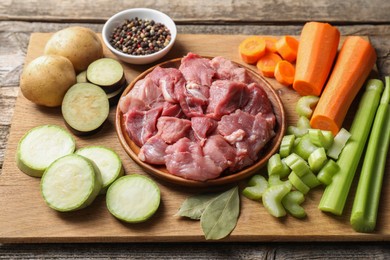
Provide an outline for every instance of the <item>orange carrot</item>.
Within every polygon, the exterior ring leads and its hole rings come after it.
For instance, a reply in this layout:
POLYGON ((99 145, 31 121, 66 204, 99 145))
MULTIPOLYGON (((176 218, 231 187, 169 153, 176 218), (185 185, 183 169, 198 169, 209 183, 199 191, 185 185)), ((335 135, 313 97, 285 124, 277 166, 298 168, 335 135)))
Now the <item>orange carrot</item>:
POLYGON ((276 47, 275 45, 278 40, 276 37, 268 36, 264 36, 263 38, 265 39, 266 45, 266 52, 273 52, 273 53, 277 52, 276 47))
POLYGON ((286 86, 288 86, 292 84, 294 80, 295 71, 295 67, 289 62, 286 60, 282 60, 276 64, 275 71, 275 77, 277 81, 286 86))
POLYGON ((320 95, 331 70, 334 60, 336 56, 340 37, 340 33, 337 28, 326 23, 312 22, 304 24, 300 37, 296 63, 296 73, 293 88, 301 95, 313 95, 318 96, 320 95))
POLYGON ((353 100, 356 96, 374 66, 376 59, 376 55, 375 50, 368 41, 358 36, 348 36, 343 44, 336 60, 334 68, 322 94, 312 116, 310 123, 312 128, 332 131, 335 136, 341 127, 347 112, 353 100))
POLYGON ((265 53, 266 45, 264 38, 257 36, 247 37, 244 41, 243 40, 239 46, 239 52, 241 57, 243 61, 249 64, 253 64, 257 62, 265 53))
POLYGON ((270 52, 268 52, 258 60, 257 65, 256 65, 258 69, 262 74, 263 76, 268 77, 274 77, 274 73, 276 64, 281 61, 282 61, 282 59, 278 54, 270 52))
POLYGON ((275 44, 275 46, 277 51, 282 57, 284 59, 290 62, 294 62, 296 60, 298 47, 299 43, 298 40, 290 36, 282 36, 275 44))

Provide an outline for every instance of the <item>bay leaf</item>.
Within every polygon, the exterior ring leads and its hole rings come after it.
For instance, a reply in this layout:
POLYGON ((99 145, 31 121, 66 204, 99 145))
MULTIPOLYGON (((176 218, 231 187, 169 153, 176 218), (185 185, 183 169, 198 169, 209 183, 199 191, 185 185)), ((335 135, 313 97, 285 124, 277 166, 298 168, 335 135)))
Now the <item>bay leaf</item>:
POLYGON ((182 204, 179 210, 176 214, 176 215, 184 217, 190 217, 188 218, 199 220, 204 210, 213 200, 217 198, 219 194, 213 194, 215 193, 211 194, 202 194, 193 196, 186 199, 182 204))
POLYGON ((201 226, 206 239, 209 240, 214 240, 221 239, 229 235, 236 226, 240 210, 240 200, 239 196, 238 187, 235 187, 223 193, 209 203, 202 213, 200 220, 201 226))

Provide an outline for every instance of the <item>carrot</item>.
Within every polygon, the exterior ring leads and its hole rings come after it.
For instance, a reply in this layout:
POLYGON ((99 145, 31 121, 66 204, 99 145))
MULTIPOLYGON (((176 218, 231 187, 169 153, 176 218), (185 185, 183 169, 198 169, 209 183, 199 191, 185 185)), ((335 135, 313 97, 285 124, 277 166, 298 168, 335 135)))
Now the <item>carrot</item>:
POLYGON ((276 64, 281 61, 282 61, 282 59, 278 54, 271 52, 267 52, 264 56, 259 59, 256 66, 257 66, 258 70, 262 73, 263 76, 268 77, 274 77, 274 73, 276 64))
POLYGON ((331 70, 334 60, 336 56, 340 37, 340 33, 338 29, 326 23, 314 22, 309 22, 304 25, 300 37, 300 41, 298 49, 296 64, 296 73, 293 87, 301 96, 311 95, 318 96, 320 95, 331 70))
POLYGON ((275 44, 275 46, 277 51, 282 57, 284 59, 290 62, 294 62, 296 60, 298 47, 299 43, 298 40, 290 36, 282 36, 275 44))
POLYGON ((278 40, 276 37, 268 36, 264 36, 263 38, 265 39, 266 45, 266 52, 273 52, 273 53, 277 52, 276 47, 275 45, 278 40))
POLYGON ((343 44, 336 60, 334 68, 316 107, 313 113, 310 123, 312 128, 316 128, 324 130, 331 130, 335 136, 337 134, 343 122, 347 112, 353 100, 356 96, 374 66, 376 59, 376 55, 375 50, 368 41, 358 36, 348 36, 343 44))
POLYGON ((286 86, 293 84, 295 72, 295 68, 291 63, 286 60, 282 60, 276 64, 275 71, 275 73, 274 74, 277 81, 286 86))
POLYGON ((264 38, 257 36, 247 37, 244 41, 243 40, 239 46, 239 52, 241 57, 243 61, 249 64, 253 64, 257 62, 265 53, 266 45, 264 38))

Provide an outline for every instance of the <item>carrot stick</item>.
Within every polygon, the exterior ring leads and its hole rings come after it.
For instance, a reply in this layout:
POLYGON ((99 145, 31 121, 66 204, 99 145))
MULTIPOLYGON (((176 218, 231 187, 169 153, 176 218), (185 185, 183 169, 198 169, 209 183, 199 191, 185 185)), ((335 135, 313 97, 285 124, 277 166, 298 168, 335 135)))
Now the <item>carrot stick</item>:
POLYGON ((286 60, 281 60, 283 61, 278 62, 275 68, 275 72, 274 74, 277 81, 286 86, 293 84, 295 72, 295 68, 291 63, 286 60))
POLYGON ((376 55, 375 50, 369 42, 358 36, 349 36, 346 39, 338 55, 334 68, 316 107, 313 113, 310 123, 312 128, 316 128, 324 130, 331 130, 335 136, 337 134, 343 122, 347 112, 353 100, 356 96, 374 66, 376 59, 376 55))
POLYGON ((300 41, 298 49, 296 64, 296 73, 293 87, 301 96, 310 95, 319 96, 330 73, 334 60, 336 56, 340 37, 340 33, 337 28, 326 23, 312 22, 304 24, 300 37, 300 41))
POLYGON ((271 52, 267 52, 264 56, 259 59, 256 66, 257 66, 258 70, 262 73, 263 76, 268 77, 274 77, 274 73, 276 64, 281 61, 282 61, 282 59, 278 54, 271 52))
POLYGON ((277 51, 282 57, 284 59, 292 63, 293 62, 295 61, 297 56, 297 52, 299 44, 298 40, 290 36, 282 36, 275 44, 275 46, 277 51))
POLYGON ((244 41, 243 40, 239 46, 239 52, 241 57, 243 61, 249 64, 252 64, 257 62, 265 53, 266 47, 266 43, 264 39, 264 38, 257 36, 247 37, 244 41))

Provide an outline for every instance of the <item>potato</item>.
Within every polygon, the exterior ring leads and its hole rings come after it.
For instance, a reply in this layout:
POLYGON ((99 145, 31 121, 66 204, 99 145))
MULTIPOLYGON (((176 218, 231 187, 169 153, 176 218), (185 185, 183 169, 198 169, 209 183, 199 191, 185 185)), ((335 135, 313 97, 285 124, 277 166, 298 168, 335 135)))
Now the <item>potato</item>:
POLYGON ((20 80, 20 87, 23 94, 27 99, 39 105, 50 107, 56 107, 61 105, 65 94, 70 87, 76 83, 76 75, 72 63, 67 58, 57 55, 43 55, 33 60, 25 67, 20 80))
POLYGON ((46 44, 44 52, 46 54, 51 54, 60 55, 65 57, 69 59, 72 63, 76 72, 80 72, 86 70, 89 64, 103 56, 103 49, 102 44, 96 33, 88 28, 78 26, 74 26, 63 29, 53 34, 52 36, 46 44))

